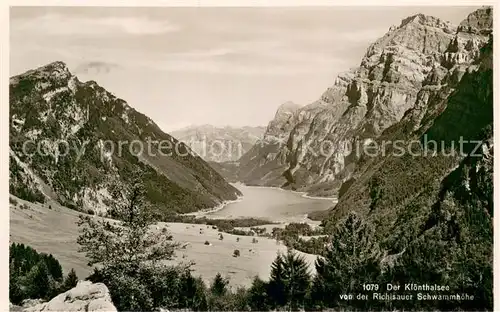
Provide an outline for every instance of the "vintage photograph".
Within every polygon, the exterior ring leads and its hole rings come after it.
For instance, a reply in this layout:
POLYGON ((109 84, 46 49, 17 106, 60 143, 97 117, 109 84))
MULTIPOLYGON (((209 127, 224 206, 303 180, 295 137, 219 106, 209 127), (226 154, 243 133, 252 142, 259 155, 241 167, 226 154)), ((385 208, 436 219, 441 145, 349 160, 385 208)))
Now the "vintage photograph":
POLYGON ((493 310, 493 14, 496 7, 478 6, 378 6, 176 7, 10 6, 9 11, 9 310, 15 311, 479 311, 493 310))

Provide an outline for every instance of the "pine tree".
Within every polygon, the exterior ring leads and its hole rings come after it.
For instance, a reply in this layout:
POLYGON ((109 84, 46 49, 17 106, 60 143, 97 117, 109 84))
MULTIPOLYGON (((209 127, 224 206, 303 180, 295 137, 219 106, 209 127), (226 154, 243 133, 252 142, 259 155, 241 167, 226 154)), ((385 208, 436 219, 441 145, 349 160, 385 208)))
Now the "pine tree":
POLYGON ((262 280, 257 276, 255 276, 251 286, 248 291, 248 301, 251 311, 266 311, 270 310, 270 304, 268 294, 268 284, 262 280))
POLYGON ((373 230, 354 213, 350 213, 347 217, 340 222, 336 227, 330 238, 330 245, 327 249, 324 257, 318 258, 315 264, 317 272, 313 282, 311 297, 316 303, 330 308, 338 306, 340 302, 340 295, 355 292, 359 286, 359 278, 363 278, 359 273, 377 256, 377 249, 371 241, 373 230))
POLYGON ((227 290, 227 286, 229 283, 228 279, 223 278, 221 274, 217 273, 212 283, 210 290, 212 295, 217 296, 222 296, 226 294, 227 290))
POLYGON ((271 271, 268 292, 270 299, 273 304, 274 308, 285 306, 286 302, 285 284, 283 279, 284 273, 283 256, 279 253, 276 258, 271 265, 271 271))
POLYGON ((191 309, 195 311, 207 311, 208 309, 208 304, 206 294, 206 288, 205 284, 201 278, 202 277, 199 277, 195 279, 196 290, 195 294, 193 298, 191 309))
POLYGON ((304 301, 308 291, 311 277, 308 269, 308 265, 304 258, 296 253, 289 250, 285 255, 278 255, 272 265, 270 285, 270 295, 278 306, 288 306, 288 310, 296 310, 304 306, 304 301))
POLYGON ((77 285, 78 281, 78 277, 74 269, 71 269, 64 281, 62 287, 61 292, 64 292, 73 288, 77 285))
POLYGON ((232 304, 232 295, 229 291, 228 286, 229 282, 228 279, 222 277, 221 273, 217 273, 211 285, 210 289, 210 293, 208 297, 208 309, 211 311, 227 311, 233 309, 232 304))
POLYGON ((315 263, 316 273, 313 279, 311 287, 310 296, 310 303, 309 301, 310 307, 314 310, 322 310, 331 300, 332 295, 327 293, 325 282, 325 273, 326 275, 325 268, 326 268, 325 261, 323 258, 318 257, 315 263))
POLYGON ((12 260, 9 266, 9 299, 12 303, 16 304, 20 304, 23 299, 25 298, 22 290, 19 284, 19 276, 15 266, 14 267, 13 262, 12 260))
POLYGON ((180 281, 181 285, 180 290, 181 295, 184 301, 179 307, 184 308, 191 309, 196 311, 205 310, 207 309, 207 301, 205 293, 206 289, 205 285, 202 279, 193 277, 193 276, 190 270, 186 270, 182 275, 180 281))
POLYGON ((296 310, 303 307, 305 298, 310 285, 311 276, 308 270, 308 265, 304 258, 293 252, 289 251, 284 258, 283 264, 285 269, 284 272, 284 279, 286 287, 287 300, 290 310, 296 310))
POLYGON ((123 192, 124 202, 116 206, 110 212, 110 216, 122 221, 120 222, 110 221, 93 216, 81 215, 78 224, 81 233, 77 240, 80 246, 80 251, 85 253, 89 261, 88 265, 100 264, 104 271, 113 270, 133 272, 146 262, 156 266, 160 260, 168 260, 172 258, 176 245, 172 242, 172 238, 168 231, 164 230, 151 231, 150 226, 156 222, 150 208, 146 204, 144 200, 145 191, 141 174, 137 173, 134 177, 131 189, 123 192))
POLYGON ((50 274, 56 281, 61 282, 63 279, 63 272, 62 267, 58 261, 50 254, 49 255, 45 254, 41 254, 41 258, 43 259, 46 264, 50 274))
POLYGON ((28 287, 29 291, 29 298, 38 298, 47 299, 47 295, 49 294, 51 289, 50 285, 50 281, 49 272, 45 263, 46 262, 40 261, 34 266, 32 268, 26 279, 26 283, 28 287))
POLYGON ((181 308, 188 308, 192 307, 193 303, 193 299, 196 293, 196 281, 194 277, 192 275, 190 271, 186 271, 181 277, 181 287, 180 291, 186 296, 184 296, 185 302, 181 303, 181 308))

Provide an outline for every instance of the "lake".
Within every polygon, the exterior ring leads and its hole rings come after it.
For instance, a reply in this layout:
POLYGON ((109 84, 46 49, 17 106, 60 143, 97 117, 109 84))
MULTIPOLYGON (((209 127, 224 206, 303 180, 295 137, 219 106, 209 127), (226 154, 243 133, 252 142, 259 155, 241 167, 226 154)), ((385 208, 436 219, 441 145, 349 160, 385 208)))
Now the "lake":
POLYGON ((337 199, 327 198, 316 198, 306 197, 301 193, 285 190, 278 188, 249 186, 239 183, 232 184, 243 193, 243 197, 239 200, 225 205, 216 211, 204 213, 205 216, 212 218, 257 218, 264 219, 276 222, 300 222, 311 221, 306 217, 310 212, 326 210, 332 207, 337 199))

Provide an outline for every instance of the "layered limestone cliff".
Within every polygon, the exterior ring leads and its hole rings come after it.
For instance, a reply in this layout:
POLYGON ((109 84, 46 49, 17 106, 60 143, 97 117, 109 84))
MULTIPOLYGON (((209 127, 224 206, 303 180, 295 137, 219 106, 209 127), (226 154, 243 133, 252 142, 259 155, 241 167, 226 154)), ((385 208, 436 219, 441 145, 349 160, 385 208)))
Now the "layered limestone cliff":
MULTIPOLYGON (((407 112, 402 120, 384 131, 377 141, 400 141, 405 146, 412 146, 412 153, 398 153, 392 145, 386 149, 387 154, 374 157, 363 156, 357 164, 351 178, 342 185, 338 203, 327 214, 315 216, 323 219, 327 232, 333 229, 349 214, 355 213, 374 233, 369 237, 362 237, 377 247, 381 255, 374 260, 383 270, 377 283, 413 281, 420 284, 437 282, 448 286, 451 291, 459 291, 475 297, 473 301, 441 301, 418 303, 421 310, 467 310, 492 309, 493 261, 493 138, 493 43, 491 39, 481 50, 481 54, 466 69, 461 80, 450 87, 451 92, 433 96, 426 108, 416 107, 407 112)), ((394 303, 393 309, 403 308, 402 304, 394 303)))
POLYGON ((491 29, 492 11, 488 8, 483 8, 473 13, 457 27, 434 17, 418 14, 404 19, 399 26, 394 26, 382 37, 369 46, 359 67, 338 76, 333 86, 326 90, 319 100, 296 110, 288 119, 288 124, 277 134, 268 128, 266 133, 281 138, 280 144, 266 142, 256 146, 241 159, 239 171, 240 180, 247 183, 288 187, 318 195, 331 195, 336 193, 343 182, 350 178, 361 155, 359 151, 366 145, 380 137, 383 131, 400 121, 410 110, 416 128, 422 122, 432 118, 432 112, 436 112, 434 106, 438 99, 446 98, 470 67, 482 47, 488 40, 488 35, 491 29))

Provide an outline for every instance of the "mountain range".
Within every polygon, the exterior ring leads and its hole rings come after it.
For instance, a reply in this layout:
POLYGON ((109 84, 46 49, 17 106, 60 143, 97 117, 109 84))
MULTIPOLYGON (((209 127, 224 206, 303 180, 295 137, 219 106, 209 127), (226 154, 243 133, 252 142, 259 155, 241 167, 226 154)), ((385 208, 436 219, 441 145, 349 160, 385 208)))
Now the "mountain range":
POLYGON ((207 125, 191 126, 170 132, 171 135, 186 144, 206 161, 213 162, 229 162, 238 160, 244 154, 259 140, 262 138, 265 128, 261 126, 251 127, 252 126, 236 127, 227 126, 225 127, 218 127, 206 124, 207 125))
POLYGON ((241 157, 237 171, 238 179, 249 185, 278 186, 308 192, 313 195, 328 196, 337 194, 343 183, 349 180, 355 171, 360 158, 354 151, 357 146, 363 146, 381 137, 384 132, 403 120, 412 111, 415 129, 439 114, 445 107, 436 104, 448 97, 462 78, 475 67, 474 63, 480 52, 480 48, 486 44, 492 25, 491 9, 483 8, 473 13, 457 26, 434 17, 419 14, 403 19, 400 25, 391 27, 387 33, 369 46, 358 67, 339 75, 331 86, 314 102, 303 107, 286 102, 278 110, 274 119, 269 123, 262 141, 241 157))

